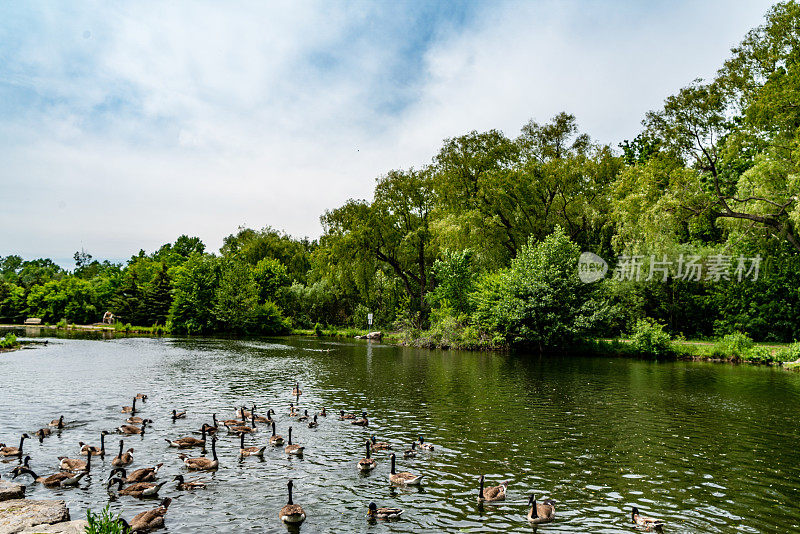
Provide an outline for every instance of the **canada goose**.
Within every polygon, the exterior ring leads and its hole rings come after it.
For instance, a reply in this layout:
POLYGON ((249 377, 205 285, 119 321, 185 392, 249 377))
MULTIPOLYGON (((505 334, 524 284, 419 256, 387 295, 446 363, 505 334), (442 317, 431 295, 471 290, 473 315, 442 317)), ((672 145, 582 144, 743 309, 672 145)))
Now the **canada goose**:
POLYGON ((51 421, 48 425, 50 427, 55 427, 59 429, 63 429, 64 427, 64 416, 62 415, 57 419, 55 419, 51 421))
POLYGON ((528 522, 535 524, 548 523, 553 521, 555 514, 555 502, 550 499, 545 499, 542 503, 538 503, 534 494, 531 494, 529 501, 530 509, 527 515, 528 522))
POLYGON ((312 420, 308 422, 308 428, 316 428, 318 425, 317 418, 317 414, 315 414, 312 420))
POLYGON ((108 478, 113 478, 115 474, 120 474, 125 483, 148 482, 154 481, 157 477, 158 470, 164 465, 160 463, 155 466, 147 468, 140 468, 128 474, 127 473, 125 468, 119 467, 113 468, 108 478))
POLYGON ((164 527, 164 518, 171 502, 171 498, 164 498, 159 507, 148 511, 142 512, 133 517, 129 524, 125 519, 119 519, 123 526, 123 532, 149 532, 153 530, 159 529, 164 527))
POLYGON ((304 446, 300 446, 296 444, 292 444, 292 427, 290 426, 288 430, 288 443, 285 448, 285 452, 286 454, 302 456, 304 453, 304 446))
POLYGON ((252 426, 248 427, 240 422, 238 425, 231 426, 226 424, 226 427, 230 433, 250 433, 257 432, 257 430, 254 416, 251 416, 251 422, 252 426))
POLYGON ((298 418, 298 421, 303 422, 308 421, 309 417, 308 410, 304 410, 304 415, 303 415, 298 418))
POLYGON ((204 424, 201 428, 205 427, 206 431, 207 431, 208 435, 212 435, 216 433, 218 431, 219 425, 219 424, 216 419, 216 413, 212 414, 212 418, 213 426, 212 425, 204 424))
POLYGON ((27 433, 23 433, 20 440, 18 447, 12 447, 2 446, 0 449, 0 456, 7 457, 12 457, 17 456, 21 458, 23 451, 23 443, 25 439, 29 439, 30 437, 27 433))
POLYGON ((104 440, 105 436, 110 433, 107 431, 102 431, 100 437, 100 442, 101 444, 99 448, 95 446, 91 446, 82 442, 78 442, 81 447, 81 455, 87 455, 89 454, 94 455, 105 456, 105 451, 104 440))
POLYGON ((424 476, 425 475, 415 475, 409 472, 396 472, 395 461, 395 455, 393 452, 390 456, 391 461, 390 482, 397 485, 420 485, 424 476))
POLYGON ((133 462, 133 458, 132 453, 135 450, 131 447, 127 452, 123 453, 123 446, 124 440, 121 439, 119 442, 119 452, 117 456, 112 460, 112 467, 123 467, 129 465, 133 462))
POLYGON ((117 491, 119 495, 126 495, 139 498, 156 496, 163 485, 164 486, 168 481, 163 481, 157 484, 150 482, 138 482, 123 488, 124 481, 118 477, 114 477, 109 480, 106 487, 110 490, 114 484, 117 484, 117 491))
POLYGON ((295 407, 293 403, 290 403, 289 411, 289 415, 293 417, 296 417, 298 414, 295 407))
POLYGON ((210 471, 218 469, 219 465, 218 457, 217 457, 215 445, 217 441, 215 437, 212 437, 211 442, 211 447, 213 460, 205 457, 189 458, 185 455, 178 455, 183 460, 186 467, 191 470, 206 471, 210 471))
POLYGON ((183 437, 175 440, 171 440, 164 438, 169 444, 169 446, 181 449, 196 447, 204 447, 206 442, 206 432, 207 428, 205 424, 201 429, 201 440, 192 436, 183 437))
POLYGON ((61 470, 70 471, 84 471, 89 472, 91 468, 91 459, 93 455, 87 455, 86 461, 79 459, 71 459, 67 457, 58 457, 59 462, 59 466, 61 470))
POLYGON ((272 435, 269 440, 271 445, 278 446, 282 445, 284 442, 282 435, 276 435, 276 428, 274 420, 271 426, 272 426, 272 435))
MULTIPOLYGON (((271 424, 273 420, 270 415, 274 413, 273 409, 268 409, 266 416, 254 416, 255 421, 263 423, 271 424)), ((250 413, 255 413, 255 406, 253 406, 253 412, 250 413)))
POLYGON ((130 435, 144 435, 146 430, 146 425, 153 422, 149 419, 142 420, 142 426, 140 427, 135 426, 126 424, 116 428, 119 433, 130 435))
MULTIPOLYGON (((220 421, 225 426, 232 426, 241 425, 246 423, 246 419, 243 418, 239 419, 231 419, 220 421)), ((212 418, 214 421, 215 426, 219 426, 216 420, 215 414, 212 414, 212 418)))
POLYGON ((292 491, 293 483, 290 479, 287 485, 288 489, 288 503, 279 511, 279 518, 285 523, 299 524, 305 520, 306 515, 302 507, 293 503, 292 496, 292 491))
POLYGON ((419 445, 420 449, 429 451, 433 451, 434 450, 434 446, 433 445, 429 443, 425 443, 422 435, 420 435, 419 438, 419 445))
POLYGON ((640 515, 637 507, 633 507, 631 515, 632 521, 637 525, 643 528, 648 531, 652 530, 658 532, 662 532, 663 523, 661 520, 646 516, 640 515))
POLYGON ((374 502, 371 502, 368 507, 368 511, 367 516, 369 519, 388 520, 399 518, 403 514, 404 510, 397 508, 392 508, 384 507, 378 508, 374 502))
POLYGON ((297 396, 301 395, 302 393, 302 392, 299 387, 299 383, 296 383, 295 386, 292 391, 292 395, 297 396))
POLYGON ((368 421, 366 412, 362 412, 362 417, 351 422, 352 425, 362 426, 366 427, 369 423, 368 421))
POLYGON ((35 435, 37 436, 40 443, 42 443, 44 439, 44 438, 50 436, 52 432, 49 428, 40 428, 40 429, 36 431, 35 435))
POLYGON ((178 490, 188 490, 205 488, 207 485, 207 481, 197 478, 191 479, 185 482, 183 475, 177 474, 172 480, 178 482, 177 487, 178 490))
POLYGON ((141 402, 146 402, 146 401, 148 398, 149 397, 145 394, 139 393, 136 395, 136 399, 141 400, 143 401, 141 402))
POLYGON ((144 420, 144 419, 138 416, 131 416, 126 419, 126 423, 131 424, 142 424, 144 420))
POLYGON ((263 458, 264 452, 267 446, 261 447, 244 447, 245 434, 243 432, 240 436, 240 448, 239 453, 241 457, 254 456, 263 458))
POLYGON ((371 442, 368 440, 366 440, 366 457, 358 461, 358 469, 362 471, 369 471, 375 468, 376 464, 374 460, 370 457, 371 442))
POLYGON ((35 481, 46 487, 64 487, 75 486, 88 472, 82 471, 75 474, 61 471, 45 477, 40 477, 27 467, 20 466, 15 469, 12 479, 24 474, 30 475, 35 481))
POLYGON ((244 406, 242 406, 236 409, 236 411, 237 416, 238 416, 244 421, 246 421, 246 419, 251 417, 252 413, 252 411, 248 412, 244 406))
POLYGON ((136 411, 136 404, 137 398, 135 397, 132 402, 132 406, 123 406, 121 412, 124 413, 130 413, 134 415, 136 411))
POLYGON ((172 410, 172 418, 173 422, 177 420, 178 419, 185 418, 186 416, 186 411, 177 412, 176 410, 172 410))
POLYGON ((411 448, 404 451, 404 458, 412 458, 417 456, 416 442, 412 442, 411 447, 411 448))
POLYGON ((484 475, 480 475, 480 481, 478 499, 479 502, 493 502, 503 500, 505 501, 508 482, 503 482, 497 486, 484 487, 484 475))
POLYGON ((356 416, 352 414, 347 413, 346 414, 344 410, 340 410, 340 413, 339 420, 347 420, 356 419, 356 416))
POLYGON ((381 441, 376 441, 376 436, 373 434, 370 438, 372 442, 372 450, 390 450, 393 448, 389 442, 381 441))
POLYGON ((323 417, 327 417, 327 414, 326 409, 324 406, 321 411, 318 414, 318 415, 323 417))

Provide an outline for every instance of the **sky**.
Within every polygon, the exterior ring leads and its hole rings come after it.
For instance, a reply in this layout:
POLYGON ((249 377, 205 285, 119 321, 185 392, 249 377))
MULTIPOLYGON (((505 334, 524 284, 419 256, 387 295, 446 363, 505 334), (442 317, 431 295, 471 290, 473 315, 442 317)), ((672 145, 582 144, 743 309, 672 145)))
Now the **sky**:
POLYGON ((760 24, 771 3, 757 0, 454 2, 405 1, 169 2, 18 1, 0 2, 0 256, 49 257, 71 269, 73 252, 84 249, 97 259, 124 260, 143 249, 149 253, 182 234, 200 237, 213 252, 240 226, 276 228, 297 237, 317 238, 322 232, 319 216, 353 198, 371 199, 376 179, 390 170, 428 165, 446 138, 496 128, 513 138, 530 118, 542 123, 563 110, 575 115, 582 130, 599 143, 614 145, 637 136, 645 113, 696 78, 711 78, 748 30, 760 24))

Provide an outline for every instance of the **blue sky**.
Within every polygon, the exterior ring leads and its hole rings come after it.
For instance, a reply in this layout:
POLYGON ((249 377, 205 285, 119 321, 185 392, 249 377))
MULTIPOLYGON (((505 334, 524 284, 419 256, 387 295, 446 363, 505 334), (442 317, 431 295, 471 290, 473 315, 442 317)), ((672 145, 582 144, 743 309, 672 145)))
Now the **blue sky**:
POLYGON ((319 215, 351 198, 370 198, 375 178, 391 169, 425 165, 434 156, 443 139, 473 130, 500 129, 513 137, 530 118, 543 122, 562 110, 575 114, 583 130, 600 142, 614 145, 637 134, 643 114, 695 77, 711 77, 746 31, 760 23, 770 3, 757 1, 654 2, 588 1, 566 2, 22 2, 0 2, 0 255, 48 256, 68 265, 73 252, 83 247, 97 258, 122 259, 142 249, 150 251, 184 233, 200 236, 212 251, 240 225, 277 227, 297 236, 319 236, 319 215))

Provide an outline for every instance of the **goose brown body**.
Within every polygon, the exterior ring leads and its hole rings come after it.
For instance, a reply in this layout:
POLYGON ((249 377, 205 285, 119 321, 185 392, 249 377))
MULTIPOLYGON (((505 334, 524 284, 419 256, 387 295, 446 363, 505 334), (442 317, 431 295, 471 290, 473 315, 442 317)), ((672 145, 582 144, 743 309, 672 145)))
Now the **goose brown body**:
POLYGON ((245 434, 241 434, 240 439, 240 448, 239 453, 241 457, 254 456, 263 457, 266 447, 244 447, 245 434))
POLYGON ((663 523, 662 521, 651 517, 641 515, 639 512, 637 507, 633 507, 631 515, 633 522, 638 526, 643 527, 646 531, 651 531, 662 532, 663 523))
POLYGON ((555 516, 555 502, 550 499, 545 499, 542 503, 537 502, 535 495, 531 495, 529 499, 530 508, 527 517, 528 521, 533 524, 549 523, 553 521, 555 516))
POLYGON ((207 485, 207 481, 199 478, 196 478, 188 480, 184 480, 184 476, 179 474, 175 476, 173 480, 178 482, 177 487, 178 490, 188 490, 205 488, 207 485))
POLYGON ((409 472, 396 472, 395 461, 395 454, 393 453, 390 457, 391 461, 390 480, 391 483, 397 485, 420 485, 424 475, 415 475, 409 472))
POLYGON ((163 465, 161 462, 155 466, 147 468, 140 468, 128 474, 124 468, 116 468, 111 471, 112 478, 114 474, 119 473, 121 477, 126 483, 149 482, 156 480, 158 472, 163 465))
POLYGON ((107 485, 110 487, 114 484, 118 484, 117 490, 119 495, 133 496, 138 498, 145 497, 149 497, 157 495, 160 489, 166 482, 157 483, 147 482, 140 482, 134 483, 126 487, 123 487, 123 480, 120 478, 112 478, 107 485))
POLYGON ((376 464, 374 460, 370 457, 371 441, 366 439, 366 457, 358 461, 358 466, 359 470, 364 471, 369 471, 375 468, 376 464))
POLYGON ((112 459, 112 467, 123 467, 129 465, 133 462, 133 458, 132 453, 135 449, 131 448, 127 451, 123 453, 123 448, 124 440, 120 440, 119 445, 119 451, 117 456, 112 459))
POLYGON ((212 438, 211 445, 213 460, 206 457, 189 458, 184 455, 179 455, 183 460, 186 467, 191 470, 206 471, 210 471, 218 469, 219 465, 215 447, 216 442, 216 438, 212 438))
POLYGON ((279 513, 279 518, 285 523, 290 523, 297 524, 301 523, 305 520, 306 515, 302 507, 293 503, 292 494, 293 482, 290 480, 287 485, 288 489, 288 501, 286 505, 282 507, 279 513))
POLYGON ((35 482, 39 483, 48 488, 59 487, 65 487, 77 485, 81 478, 86 475, 86 472, 82 472, 75 474, 64 472, 55 473, 46 477, 37 475, 31 470, 25 467, 21 467, 14 470, 13 478, 23 474, 27 474, 31 476, 35 482))
POLYGON ((128 526, 131 532, 149 532, 153 530, 159 529, 164 527, 164 519, 171 501, 171 498, 165 498, 159 507, 154 509, 137 514, 130 522, 128 526))
POLYGON ((478 500, 481 502, 493 502, 503 500, 506 498, 506 494, 508 482, 504 482, 497 486, 484 487, 484 475, 481 475, 480 482, 478 500))
POLYGON ((23 452, 23 444, 25 439, 29 439, 30 437, 27 433, 23 433, 21 437, 18 447, 12 447, 4 446, 0 447, 0 456, 7 457, 15 457, 13 456, 21 457, 23 452))
POLYGON ((282 435, 276 435, 276 428, 275 423, 273 420, 272 427, 272 435, 269 440, 271 445, 275 446, 279 446, 284 443, 284 439, 282 435))
POLYGON ((204 447, 206 442, 206 433, 207 427, 203 426, 201 430, 201 438, 199 439, 192 436, 183 437, 176 440, 171 440, 164 438, 169 444, 169 446, 181 449, 197 447, 204 447))
POLYGON ((296 444, 292 444, 292 428, 290 425, 288 432, 288 443, 285 448, 285 453, 287 454, 300 456, 304 454, 304 447, 296 444))

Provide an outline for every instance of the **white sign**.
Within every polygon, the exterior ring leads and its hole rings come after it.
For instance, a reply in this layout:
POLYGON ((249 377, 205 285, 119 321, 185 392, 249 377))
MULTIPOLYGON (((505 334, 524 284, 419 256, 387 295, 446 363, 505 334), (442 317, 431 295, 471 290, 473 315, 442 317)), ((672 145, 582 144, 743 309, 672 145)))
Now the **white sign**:
POLYGON ((368 325, 371 326, 372 326, 373 322, 373 315, 372 313, 368 313, 368 325))

